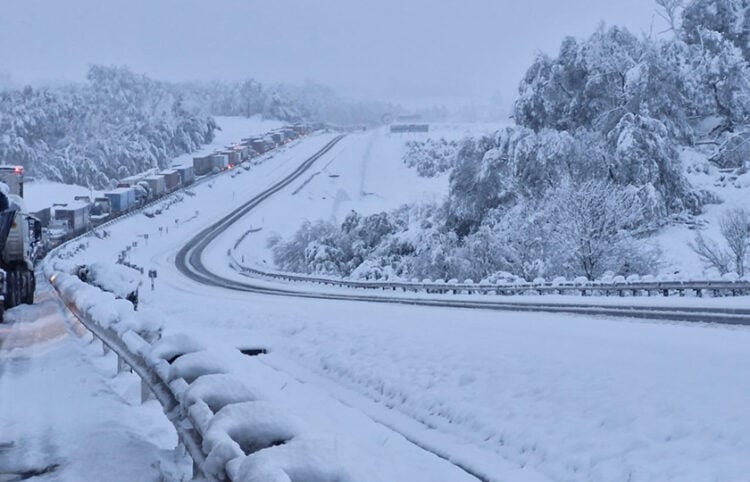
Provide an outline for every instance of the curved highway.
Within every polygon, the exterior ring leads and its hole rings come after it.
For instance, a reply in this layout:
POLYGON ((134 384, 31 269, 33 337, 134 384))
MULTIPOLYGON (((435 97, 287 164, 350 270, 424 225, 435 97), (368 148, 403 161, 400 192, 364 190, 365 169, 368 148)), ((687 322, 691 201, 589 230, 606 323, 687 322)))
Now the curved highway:
POLYGON ((204 284, 232 290, 282 296, 338 300, 405 304, 437 307, 483 309, 509 311, 537 311, 602 316, 636 318, 656 320, 750 325, 750 309, 730 308, 669 307, 661 306, 652 307, 619 305, 554 303, 550 302, 528 303, 494 300, 456 300, 421 298, 401 296, 393 297, 368 294, 322 292, 309 289, 297 289, 265 286, 256 283, 250 278, 246 281, 233 280, 212 272, 202 261, 203 252, 211 243, 232 225, 267 199, 287 186, 311 168, 315 162, 333 148, 344 136, 340 135, 328 143, 319 151, 307 159, 290 174, 193 237, 180 250, 175 259, 177 269, 190 279, 204 284))

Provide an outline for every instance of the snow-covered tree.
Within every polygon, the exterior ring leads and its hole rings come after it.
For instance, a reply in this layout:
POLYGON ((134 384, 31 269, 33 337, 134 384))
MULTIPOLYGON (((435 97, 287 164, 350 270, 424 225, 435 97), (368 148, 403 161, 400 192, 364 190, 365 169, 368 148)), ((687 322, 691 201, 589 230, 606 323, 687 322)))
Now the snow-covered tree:
POLYGON ((707 267, 713 267, 723 274, 733 270, 740 276, 745 276, 750 250, 750 210, 743 208, 734 208, 725 212, 719 220, 719 224, 724 246, 711 239, 704 237, 701 233, 697 234, 694 241, 691 245, 692 249, 696 252, 707 267))
POLYGON ((590 181, 582 184, 561 187, 547 202, 553 202, 556 222, 554 229, 550 233, 560 257, 570 261, 573 272, 594 280, 608 270, 622 271, 625 264, 635 264, 636 241, 632 234, 634 228, 643 223, 643 213, 638 196, 632 189, 622 188, 610 183, 598 181, 590 181))
POLYGON ((705 45, 707 32, 717 33, 740 49, 745 59, 750 61, 750 13, 748 9, 750 3, 746 0, 691 0, 686 4, 682 14, 681 36, 687 43, 705 45))
POLYGON ((53 180, 102 188, 111 187, 119 178, 155 167, 164 168, 174 156, 194 150, 202 144, 211 140, 216 126, 213 119, 199 112, 186 109, 180 95, 173 92, 170 86, 133 73, 128 68, 91 66, 85 84, 38 90, 30 87, 0 93, 0 162, 24 165, 30 174, 53 180))

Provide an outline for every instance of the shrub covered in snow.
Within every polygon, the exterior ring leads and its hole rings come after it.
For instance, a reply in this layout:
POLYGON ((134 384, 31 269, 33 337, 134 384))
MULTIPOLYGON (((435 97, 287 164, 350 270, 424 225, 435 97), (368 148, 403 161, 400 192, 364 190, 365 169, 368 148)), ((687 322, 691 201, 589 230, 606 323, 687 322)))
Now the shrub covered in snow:
POLYGON ((444 173, 451 169, 454 165, 459 146, 459 142, 451 141, 442 138, 438 140, 428 139, 421 141, 412 140, 406 142, 406 151, 403 157, 404 163, 411 168, 415 168, 420 176, 427 177, 433 177, 444 173))

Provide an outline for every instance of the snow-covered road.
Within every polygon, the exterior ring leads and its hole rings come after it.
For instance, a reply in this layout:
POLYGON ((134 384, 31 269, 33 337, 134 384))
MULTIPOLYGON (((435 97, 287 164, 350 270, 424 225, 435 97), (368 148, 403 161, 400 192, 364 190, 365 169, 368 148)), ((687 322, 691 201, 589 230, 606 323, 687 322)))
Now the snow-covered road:
MULTIPOLYGON (((750 395, 750 330, 746 328, 646 322, 566 315, 514 313, 292 298, 229 291, 196 283, 175 272, 174 257, 183 244, 205 227, 284 176, 333 137, 321 135, 299 143, 249 171, 214 179, 153 220, 139 215, 109 228, 113 235, 108 241, 90 239, 88 248, 73 256, 77 261, 113 260, 122 248, 137 239, 141 244, 129 254, 132 262, 160 272, 155 291, 142 294, 143 304, 164 313, 166 329, 239 346, 263 346, 270 354, 254 358, 251 372, 268 377, 269 389, 283 392, 286 381, 298 381, 287 397, 277 394, 277 401, 348 447, 337 459, 354 480, 472 480, 469 475, 432 453, 440 454, 490 480, 524 481, 529 480, 742 481, 750 471, 750 418, 746 410, 750 395), (151 233, 147 247, 137 234, 151 233)), ((297 204, 288 202, 296 189, 312 189, 335 178, 319 176, 289 185, 236 229, 262 226, 266 232, 289 224, 285 212, 292 218, 312 200, 296 195, 297 204)), ((368 178, 380 169, 358 169, 356 156, 341 156, 346 152, 372 152, 372 138, 366 134, 348 137, 315 164, 332 172, 356 171, 368 178)), ((334 196, 332 208, 320 216, 338 216, 344 206, 334 196)), ((218 246, 205 262, 226 263, 218 246)), ((378 159, 384 171, 393 159, 378 159)))

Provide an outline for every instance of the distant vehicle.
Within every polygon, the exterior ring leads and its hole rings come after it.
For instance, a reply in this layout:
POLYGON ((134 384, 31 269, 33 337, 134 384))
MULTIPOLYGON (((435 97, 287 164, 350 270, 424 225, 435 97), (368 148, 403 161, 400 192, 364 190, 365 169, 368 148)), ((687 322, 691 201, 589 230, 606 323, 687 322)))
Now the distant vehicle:
POLYGON ((104 196, 109 200, 111 209, 109 210, 113 214, 118 214, 126 212, 136 207, 137 200, 135 187, 122 187, 109 192, 104 193, 104 196))
POLYGON ((204 156, 194 157, 193 160, 194 174, 200 176, 218 172, 226 169, 229 164, 229 157, 227 153, 223 152, 219 152, 204 156))
POLYGON ((76 201, 64 204, 54 206, 54 219, 58 221, 65 221, 67 228, 67 234, 73 236, 81 234, 90 229, 90 213, 92 204, 82 201, 76 201))
POLYGON ((24 167, 17 165, 0 165, 0 182, 4 182, 9 187, 10 193, 18 196, 22 198, 24 197, 24 167))
POLYGON ((173 166, 173 169, 179 173, 182 186, 187 186, 193 184, 195 181, 195 172, 193 166, 173 166))
POLYGON ((157 198, 161 196, 167 192, 167 186, 165 178, 163 175, 157 175, 159 174, 146 177, 142 180, 147 183, 150 193, 151 199, 157 198))
POLYGON ((425 133, 429 131, 429 124, 394 124, 390 126, 390 133, 425 133))
POLYGON ((93 226, 98 226, 109 220, 112 214, 112 207, 111 200, 107 196, 103 197, 96 197, 90 211, 90 218, 93 226))
POLYGON ((172 192, 179 188, 181 184, 181 175, 177 170, 171 169, 160 172, 159 175, 163 176, 165 180, 166 192, 172 192))

